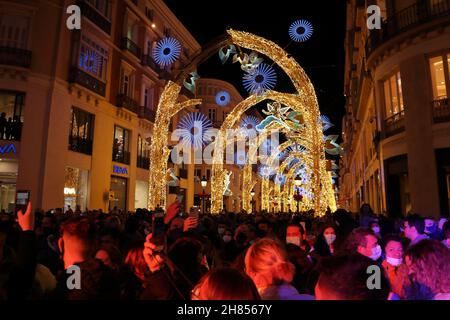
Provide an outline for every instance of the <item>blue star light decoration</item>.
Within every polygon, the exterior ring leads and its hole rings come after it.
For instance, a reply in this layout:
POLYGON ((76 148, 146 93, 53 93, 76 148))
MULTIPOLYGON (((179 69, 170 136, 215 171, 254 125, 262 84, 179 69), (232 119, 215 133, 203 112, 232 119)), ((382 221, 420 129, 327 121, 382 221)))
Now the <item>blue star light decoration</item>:
POLYGON ((285 184, 286 180, 286 176, 282 174, 276 174, 275 179, 274 177, 274 182, 279 185, 281 186, 285 184))
POLYGON ((320 125, 321 124, 323 129, 322 131, 324 132, 333 127, 333 125, 330 121, 328 117, 324 115, 321 115, 319 120, 318 120, 320 125))
POLYGON ((275 174, 275 170, 269 166, 265 165, 261 165, 259 168, 259 175, 263 178, 269 178, 275 174))
POLYGON ((215 99, 216 104, 223 107, 227 106, 230 102, 231 98, 230 94, 226 91, 222 90, 223 91, 220 91, 216 94, 215 99))
POLYGON ((157 42, 156 46, 153 50, 153 56, 157 64, 163 67, 173 64, 180 56, 181 52, 181 46, 178 40, 170 37, 166 37, 157 42))
POLYGON ((256 117, 252 115, 248 115, 244 117, 243 117, 240 124, 240 128, 241 132, 246 138, 250 138, 251 139, 255 138, 257 134, 256 127, 259 123, 259 119, 256 117))
POLYGON ((292 23, 289 29, 289 35, 292 40, 296 42, 304 42, 310 39, 313 33, 313 27, 311 23, 309 21, 305 20, 296 20, 296 21, 292 23))
POLYGON ((86 71, 96 74, 98 73, 98 68, 102 61, 102 58, 97 52, 87 49, 80 53, 79 66, 86 71))
POLYGON ((181 138, 181 142, 184 146, 188 147, 192 146, 197 149, 199 149, 208 142, 211 141, 212 135, 211 128, 212 130, 212 124, 209 118, 203 114, 199 112, 192 112, 183 117, 177 125, 177 129, 181 138))
POLYGON ((246 73, 243 78, 243 84, 245 89, 251 94, 260 95, 264 94, 265 91, 274 89, 277 81, 276 71, 270 65, 265 63, 261 63, 252 73, 246 73))

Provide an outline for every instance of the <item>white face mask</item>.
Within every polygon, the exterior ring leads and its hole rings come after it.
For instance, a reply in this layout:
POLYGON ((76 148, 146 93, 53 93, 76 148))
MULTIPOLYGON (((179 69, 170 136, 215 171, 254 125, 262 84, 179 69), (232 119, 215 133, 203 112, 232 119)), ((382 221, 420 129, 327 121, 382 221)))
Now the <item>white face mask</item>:
POLYGON ((290 237, 286 237, 286 243, 289 244, 293 244, 297 246, 300 246, 301 240, 300 242, 300 237, 292 236, 288 236, 290 237))
POLYGON ((386 259, 387 263, 388 263, 393 266, 395 266, 395 267, 400 265, 403 261, 403 259, 402 258, 396 259, 398 258, 388 257, 387 255, 386 259))
POLYGON ((372 248, 372 253, 370 257, 368 257, 374 261, 378 260, 380 257, 382 253, 382 249, 381 249, 380 245, 378 245, 374 248, 372 248))
POLYGON ((324 235, 326 241, 328 245, 332 244, 336 239, 336 235, 334 234, 326 234, 328 235, 324 235))
POLYGON ((372 229, 374 233, 378 234, 380 232, 380 228, 378 227, 373 227, 372 229))
POLYGON ((218 228, 218 234, 221 235, 225 232, 225 228, 218 228))
POLYGON ((223 241, 226 243, 230 242, 232 240, 232 236, 228 235, 224 235, 226 236, 223 236, 223 241))

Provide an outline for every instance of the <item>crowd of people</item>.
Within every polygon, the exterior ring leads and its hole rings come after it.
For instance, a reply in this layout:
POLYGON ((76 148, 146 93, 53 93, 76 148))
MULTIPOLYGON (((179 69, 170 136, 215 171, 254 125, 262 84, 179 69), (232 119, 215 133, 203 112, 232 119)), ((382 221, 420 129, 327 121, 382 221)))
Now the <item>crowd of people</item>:
POLYGON ((314 212, 269 214, 265 213, 253 214, 224 212, 219 215, 201 214, 193 207, 186 213, 181 212, 177 201, 169 206, 163 218, 162 231, 156 228, 156 213, 141 208, 132 213, 92 211, 83 212, 78 208, 65 212, 61 208, 46 212, 32 210, 30 204, 25 212, 20 211, 16 214, 0 213, 0 299, 64 300, 83 299, 112 299, 133 300, 152 299, 201 300, 450 300, 450 223, 447 218, 433 219, 414 214, 397 219, 375 215, 366 203, 356 215, 341 209, 321 217, 314 216, 314 212), (67 284, 73 282, 72 265, 80 269, 80 285, 73 287, 67 284), (379 270, 374 288, 367 284, 374 268, 379 270), (156 242, 156 229, 160 234, 156 242))

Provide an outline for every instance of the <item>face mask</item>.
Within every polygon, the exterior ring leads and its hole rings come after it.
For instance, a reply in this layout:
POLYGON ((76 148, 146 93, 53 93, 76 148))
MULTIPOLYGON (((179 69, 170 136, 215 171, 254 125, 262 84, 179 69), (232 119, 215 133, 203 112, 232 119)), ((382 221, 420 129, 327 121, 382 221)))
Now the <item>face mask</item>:
POLYGON ((374 261, 378 260, 380 257, 382 253, 382 249, 381 249, 380 245, 377 245, 376 247, 372 249, 372 253, 370 257, 368 257, 374 261))
POLYGON ((402 262, 403 260, 402 258, 398 259, 397 258, 389 257, 387 255, 386 260, 390 265, 396 266, 395 267, 399 266, 402 262))
POLYGON ((229 235, 225 235, 224 237, 223 235, 223 240, 225 243, 229 243, 232 239, 233 238, 229 235))
POLYGON ((425 228, 425 233, 428 234, 432 234, 436 232, 436 227, 434 224, 425 228))
POLYGON ((221 235, 225 232, 225 228, 218 228, 218 232, 220 236, 221 235))
POLYGON ((380 232, 380 228, 378 227, 374 227, 373 226, 372 231, 377 234, 380 232))
POLYGON ((297 246, 300 246, 301 243, 300 238, 301 237, 291 236, 290 237, 286 237, 286 243, 289 244, 293 244, 297 246))
POLYGON ((326 241, 328 245, 332 244, 336 239, 336 235, 334 234, 326 234, 328 235, 324 235, 326 241))

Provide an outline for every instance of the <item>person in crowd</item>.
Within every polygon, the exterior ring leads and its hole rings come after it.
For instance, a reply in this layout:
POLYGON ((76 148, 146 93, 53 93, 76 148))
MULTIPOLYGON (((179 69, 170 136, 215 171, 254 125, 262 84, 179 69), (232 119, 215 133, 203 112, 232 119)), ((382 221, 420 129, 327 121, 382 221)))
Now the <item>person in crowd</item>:
POLYGON ((411 214, 406 217, 404 224, 404 234, 410 241, 409 247, 410 246, 411 246, 416 245, 419 241, 430 238, 424 233, 425 229, 425 225, 424 218, 417 214, 411 214))
POLYGON ((297 290, 291 285, 295 271, 295 266, 290 262, 287 254, 281 243, 273 239, 267 238, 263 238, 254 243, 247 251, 245 258, 245 271, 254 282, 263 300, 312 300, 313 296, 299 294, 297 290))
POLYGON ((411 281, 411 285, 407 292, 408 299, 450 300, 450 250, 439 241, 428 239, 424 239, 409 247, 405 256, 405 260, 408 267, 411 281))
POLYGON ((261 238, 267 237, 272 238, 276 237, 273 232, 273 227, 271 223, 267 220, 261 220, 258 224, 257 231, 257 235, 260 239, 261 238))
POLYGON ((122 258, 120 250, 114 245, 110 244, 102 244, 98 249, 95 255, 95 257, 103 262, 103 264, 109 267, 113 270, 117 272, 121 266, 122 258))
POLYGON ((341 250, 342 253, 352 254, 359 253, 359 254, 369 258, 373 261, 378 261, 382 255, 382 251, 381 247, 378 242, 378 239, 375 234, 371 229, 367 228, 360 227, 352 231, 346 240, 341 250))
POLYGON ((120 292, 121 300, 139 300, 145 288, 145 279, 149 272, 143 253, 144 248, 142 242, 134 242, 129 248, 120 271, 119 273, 121 294, 120 292))
POLYGON ((204 276, 192 291, 191 296, 191 300, 262 300, 255 285, 251 278, 244 273, 233 268, 225 267, 221 267, 210 271, 204 276))
POLYGON ((118 299, 120 296, 120 289, 119 284, 111 269, 103 264, 103 262, 93 257, 94 239, 93 228, 87 217, 75 217, 63 222, 61 226, 61 236, 58 241, 58 245, 64 264, 64 270, 58 279, 58 283, 54 293, 54 299, 66 299, 70 300, 89 299, 95 300, 100 299, 118 299), (79 280, 81 289, 75 290, 70 290, 67 285, 68 279, 73 273, 68 269, 76 265, 81 275, 79 280))
POLYGON ((8 140, 13 140, 15 139, 14 134, 14 124, 11 117, 9 117, 6 123, 5 130, 5 139, 8 140))
POLYGON ((321 261, 321 271, 315 289, 315 296, 317 300, 387 300, 389 295, 389 283, 383 273, 380 274, 380 278, 379 287, 370 289, 368 285, 368 276, 367 271, 369 267, 373 266, 372 260, 360 254, 348 254, 347 253, 329 257, 321 261))
POLYGON ((312 253, 316 260, 320 259, 322 257, 326 257, 334 254, 335 250, 336 233, 334 227, 330 225, 325 225, 321 230, 318 235, 314 244, 314 250, 312 253))
POLYGON ((442 236, 438 227, 437 223, 434 219, 430 217, 426 217, 424 220, 425 227, 424 232, 429 238, 437 240, 440 240, 441 236, 442 236))
POLYGON ((359 214, 359 223, 360 227, 369 227, 370 222, 375 218, 375 216, 371 207, 370 204, 365 203, 361 206, 359 214))
POLYGON ((233 238, 233 232, 230 228, 226 228, 225 232, 223 233, 222 238, 219 254, 219 256, 224 265, 228 265, 232 263, 236 258, 239 252, 238 253, 238 248, 234 239, 233 238))
POLYGON ((372 220, 369 224, 369 228, 374 232, 375 236, 379 239, 381 239, 381 230, 380 225, 378 221, 379 220, 372 220))
POLYGON ((443 238, 442 242, 446 247, 450 249, 450 222, 447 221, 443 226, 442 230, 443 238))
POLYGON ((405 299, 406 295, 405 288, 409 286, 408 269, 403 259, 404 253, 403 243, 401 238, 397 235, 393 234, 394 235, 389 235, 384 238, 384 242, 385 258, 382 263, 382 266, 387 277, 389 281, 392 293, 396 294, 400 299, 405 299))

